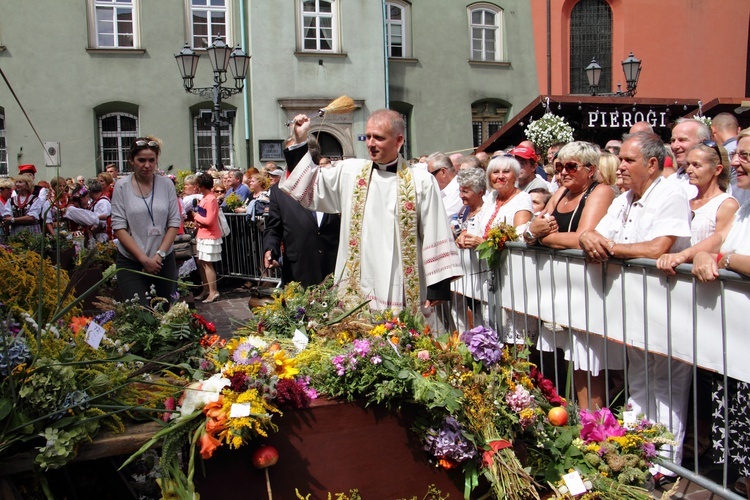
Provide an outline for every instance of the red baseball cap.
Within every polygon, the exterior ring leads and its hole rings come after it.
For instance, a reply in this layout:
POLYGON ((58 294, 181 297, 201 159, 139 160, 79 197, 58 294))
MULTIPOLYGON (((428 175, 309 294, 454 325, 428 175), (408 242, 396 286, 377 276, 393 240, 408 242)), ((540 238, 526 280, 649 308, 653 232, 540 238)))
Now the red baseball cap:
POLYGON ((514 147, 511 153, 512 156, 531 160, 535 162, 539 159, 538 158, 534 150, 530 148, 523 146, 514 147))
POLYGON ((18 170, 20 174, 25 173, 29 173, 36 174, 37 171, 35 166, 32 164, 24 164, 18 166, 18 170))

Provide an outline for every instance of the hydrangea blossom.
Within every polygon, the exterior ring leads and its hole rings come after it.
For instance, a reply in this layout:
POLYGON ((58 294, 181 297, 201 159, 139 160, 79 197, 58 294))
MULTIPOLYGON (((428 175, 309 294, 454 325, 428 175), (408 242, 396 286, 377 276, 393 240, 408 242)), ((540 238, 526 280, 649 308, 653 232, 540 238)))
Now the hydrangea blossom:
POLYGON ((461 426, 455 418, 451 417, 447 417, 439 429, 432 428, 427 431, 425 449, 434 456, 460 462, 473 458, 476 454, 476 450, 472 444, 465 438, 461 430, 461 426))
POLYGON ((463 333, 460 338, 467 346, 469 351, 476 361, 485 363, 488 366, 495 365, 501 358, 503 345, 500 341, 497 332, 490 328, 486 328, 481 325, 463 333))

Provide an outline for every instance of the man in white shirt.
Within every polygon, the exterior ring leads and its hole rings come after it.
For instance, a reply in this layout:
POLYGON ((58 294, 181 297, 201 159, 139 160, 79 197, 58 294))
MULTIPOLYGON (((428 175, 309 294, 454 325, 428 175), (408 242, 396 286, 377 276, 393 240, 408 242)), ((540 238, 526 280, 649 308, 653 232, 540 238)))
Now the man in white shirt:
POLYGON ((671 149, 675 156, 677 164, 677 171, 667 178, 672 182, 677 182, 685 191, 689 199, 694 198, 697 194, 697 187, 689 184, 689 179, 686 171, 687 167, 687 155, 690 149, 699 143, 710 140, 711 133, 709 128, 702 122, 696 119, 691 119, 679 118, 672 130, 672 134, 670 144, 671 149))
MULTIPOLYGON (((622 175, 627 191, 616 198, 594 231, 584 231, 579 240, 582 248, 592 262, 603 262, 611 257, 621 259, 644 258, 656 259, 666 252, 679 252, 690 245, 690 207, 684 190, 677 188, 661 176, 666 154, 662 141, 656 134, 638 133, 629 136, 622 145, 619 156, 621 161, 618 173, 622 175)), ((637 414, 646 413, 648 418, 664 424, 674 435, 677 442, 672 459, 677 465, 681 463, 689 393, 691 385, 692 365, 659 354, 647 353, 641 349, 628 346, 628 365, 629 403, 637 414)), ((654 473, 672 476, 671 471, 657 467, 654 473)), ((625 338, 627 343, 643 339, 625 338)))
POLYGON ((436 151, 427 158, 427 169, 435 178, 440 189, 440 194, 448 220, 452 219, 453 216, 458 214, 462 207, 463 203, 459 195, 459 186, 456 177, 456 169, 450 158, 444 154, 436 151))

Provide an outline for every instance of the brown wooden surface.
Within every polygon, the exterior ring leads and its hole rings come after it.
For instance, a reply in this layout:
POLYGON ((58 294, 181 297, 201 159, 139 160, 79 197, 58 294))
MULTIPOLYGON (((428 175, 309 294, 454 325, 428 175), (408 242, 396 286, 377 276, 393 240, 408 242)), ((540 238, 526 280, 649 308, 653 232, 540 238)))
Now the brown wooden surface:
MULTIPOLYGON (((157 432, 163 427, 154 421, 146 423, 126 425, 125 433, 115 434, 108 432, 102 432, 92 443, 85 443, 80 446, 74 462, 91 460, 122 455, 129 455, 135 452, 157 432)), ((5 476, 32 470, 36 451, 16 454, 0 462, 0 476, 5 476)))
POLYGON ((274 419, 279 426, 279 432, 234 451, 221 447, 211 459, 204 462, 206 478, 197 469, 195 481, 202 500, 234 498, 267 499, 264 472, 253 467, 250 456, 262 444, 271 444, 279 450, 279 462, 269 470, 274 499, 296 499, 295 488, 304 496, 311 494, 311 499, 326 499, 328 492, 335 493, 358 489, 364 500, 382 500, 417 497, 422 499, 429 484, 435 484, 452 499, 463 499, 463 475, 459 472, 450 474, 431 465, 414 433, 409 431, 410 424, 394 413, 380 408, 365 408, 360 404, 324 401, 307 410, 287 411, 281 419, 274 419))

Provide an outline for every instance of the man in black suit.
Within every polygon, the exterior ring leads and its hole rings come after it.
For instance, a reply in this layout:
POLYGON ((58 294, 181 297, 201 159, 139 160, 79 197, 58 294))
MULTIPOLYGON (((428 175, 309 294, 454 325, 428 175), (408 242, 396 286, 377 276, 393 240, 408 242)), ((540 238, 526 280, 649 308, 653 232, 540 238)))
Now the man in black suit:
MULTIPOLYGON (((265 267, 278 267, 281 256, 282 286, 294 280, 306 287, 321 283, 327 275, 334 272, 339 239, 340 223, 340 215, 319 213, 305 209, 295 200, 279 190, 278 183, 270 187, 270 203, 263 240, 264 263, 265 267)), ((320 153, 317 147, 309 147, 315 162, 319 161, 320 153)), ((309 146, 314 139, 308 141, 309 146)))

